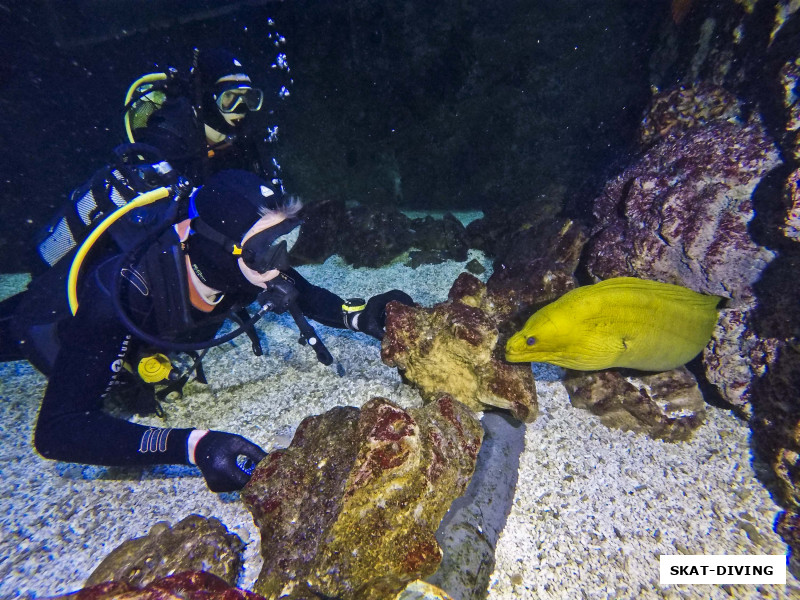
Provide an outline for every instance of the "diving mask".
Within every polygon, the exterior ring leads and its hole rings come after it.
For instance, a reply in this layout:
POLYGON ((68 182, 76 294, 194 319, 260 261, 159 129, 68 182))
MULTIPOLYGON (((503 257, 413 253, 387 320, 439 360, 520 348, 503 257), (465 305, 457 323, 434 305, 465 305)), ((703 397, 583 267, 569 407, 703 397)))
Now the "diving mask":
POLYGON ((256 111, 260 110, 263 104, 263 93, 261 89, 248 87, 238 87, 225 90, 218 94, 214 94, 214 99, 221 113, 225 114, 238 113, 243 113, 249 111, 256 111))
POLYGON ((284 271, 289 267, 288 254, 296 242, 299 234, 300 219, 288 218, 276 225, 258 233, 249 238, 242 246, 242 253, 241 257, 246 266, 259 273, 265 273, 274 269, 284 271))

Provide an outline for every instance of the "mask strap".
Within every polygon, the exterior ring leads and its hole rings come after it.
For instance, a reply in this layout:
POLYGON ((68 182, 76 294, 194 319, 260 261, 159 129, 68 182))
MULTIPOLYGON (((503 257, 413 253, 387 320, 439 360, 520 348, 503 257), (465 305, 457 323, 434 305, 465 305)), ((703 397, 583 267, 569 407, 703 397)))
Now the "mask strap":
POLYGON ((225 249, 225 251, 237 257, 242 255, 243 251, 241 247, 235 242, 217 231, 208 225, 199 217, 195 217, 192 221, 192 228, 194 232, 203 237, 210 240, 225 249))

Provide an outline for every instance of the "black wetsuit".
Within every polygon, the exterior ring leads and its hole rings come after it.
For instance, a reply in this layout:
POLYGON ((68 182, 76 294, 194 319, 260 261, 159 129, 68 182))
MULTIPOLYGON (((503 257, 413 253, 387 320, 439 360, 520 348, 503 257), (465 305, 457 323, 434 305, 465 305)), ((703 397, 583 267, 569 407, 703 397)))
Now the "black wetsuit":
MULTIPOLYGON (((121 368, 123 362, 136 356, 140 350, 150 348, 129 333, 115 313, 109 294, 111 283, 121 267, 117 257, 90 269, 84 277, 76 315, 65 322, 58 333, 61 343, 44 397, 36 426, 34 442, 37 451, 46 458, 82 463, 112 466, 162 464, 188 464, 187 438, 192 429, 159 429, 135 424, 107 414, 103 409, 105 397, 126 382, 130 385, 144 385, 132 382, 133 376, 121 368)), ((136 276, 123 281, 122 297, 132 320, 143 329, 158 334, 159 320, 149 288, 152 282, 163 276, 163 271, 155 276, 147 271, 147 263, 140 261, 133 268, 136 276), (138 281, 136 286, 129 283, 129 279, 138 281)), ((325 325, 342 328, 342 299, 331 292, 311 284, 291 268, 287 273, 294 281, 299 293, 298 304, 306 316, 325 325)), ((217 318, 233 304, 245 305, 253 301, 260 289, 246 283, 247 289, 226 297, 210 314, 192 309, 191 316, 196 325, 174 337, 183 341, 210 340, 221 324, 217 318)))

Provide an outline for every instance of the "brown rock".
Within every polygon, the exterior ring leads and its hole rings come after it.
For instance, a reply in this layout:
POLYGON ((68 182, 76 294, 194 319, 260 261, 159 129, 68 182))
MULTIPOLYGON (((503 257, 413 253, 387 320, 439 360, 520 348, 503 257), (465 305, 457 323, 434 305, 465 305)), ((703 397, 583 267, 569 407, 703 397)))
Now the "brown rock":
POLYGON ((406 379, 418 389, 427 403, 441 394, 448 394, 475 411, 485 410, 488 405, 509 410, 518 418, 526 422, 534 420, 537 413, 535 385, 529 365, 511 365, 496 356, 499 333, 495 319, 482 309, 487 299, 483 284, 471 275, 462 274, 455 282, 450 294, 451 301, 438 304, 430 309, 403 305, 395 302, 387 305, 386 334, 382 343, 382 359, 386 364, 397 367, 406 379))
POLYGON ((688 439, 693 431, 705 421, 704 401, 696 381, 689 371, 682 367, 674 370, 649 375, 627 374, 615 370, 587 373, 571 372, 565 383, 572 403, 575 407, 587 409, 599 416, 606 426, 645 433, 651 437, 668 441, 678 441, 688 439))
POLYGON ((514 241, 517 235, 546 223, 558 220, 558 215, 563 208, 567 189, 563 184, 553 183, 539 190, 534 196, 505 205, 494 202, 485 203, 484 216, 471 222, 466 228, 470 248, 480 249, 493 258, 506 259, 514 252, 514 241))
POLYGON ((291 256, 293 264, 317 264, 322 263, 336 252, 346 217, 345 201, 338 199, 327 199, 304 205, 301 214, 303 221, 298 238, 292 249, 291 256))
POLYGON ((110 553, 93 572, 86 581, 86 586, 107 582, 124 582, 139 588, 147 586, 156 580, 177 572, 194 571, 204 571, 219 578, 232 587, 237 581, 242 564, 243 543, 237 535, 232 533, 216 518, 207 518, 197 515, 189 515, 171 528, 167 523, 156 523, 147 535, 124 542, 110 553))
POLYGON ((259 465, 241 495, 261 530, 264 565, 254 589, 269 598, 339 597, 376 600, 393 597, 411 581, 434 573, 442 557, 434 533, 452 501, 464 492, 472 474, 482 437, 481 425, 463 405, 445 396, 419 410, 405 411, 383 398, 372 399, 361 409, 339 408, 303 421, 289 449, 273 453, 259 465))
POLYGON ((265 600, 263 597, 251 592, 232 587, 217 576, 204 572, 182 572, 177 574, 159 578, 142 587, 136 586, 127 582, 119 581, 102 583, 88 587, 76 592, 50 598, 45 600, 186 600, 265 600))

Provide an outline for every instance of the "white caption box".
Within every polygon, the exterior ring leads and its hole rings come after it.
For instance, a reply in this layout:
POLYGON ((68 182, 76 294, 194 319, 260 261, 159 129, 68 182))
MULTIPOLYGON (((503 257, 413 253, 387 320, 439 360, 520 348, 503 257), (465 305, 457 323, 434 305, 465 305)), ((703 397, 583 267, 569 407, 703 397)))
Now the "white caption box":
POLYGON ((660 555, 660 584, 786 584, 786 555, 660 555))

